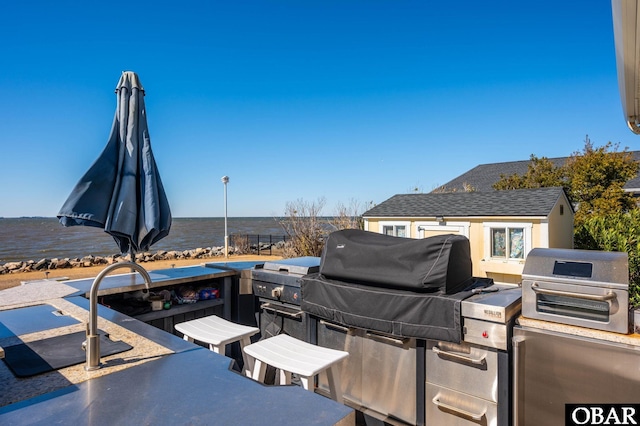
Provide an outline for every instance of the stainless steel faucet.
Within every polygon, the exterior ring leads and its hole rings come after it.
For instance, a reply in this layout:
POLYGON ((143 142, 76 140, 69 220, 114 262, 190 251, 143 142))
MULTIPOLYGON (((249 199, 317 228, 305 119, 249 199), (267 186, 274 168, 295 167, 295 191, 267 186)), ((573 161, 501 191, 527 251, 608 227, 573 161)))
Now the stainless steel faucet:
POLYGON ((100 337, 98 333, 97 320, 97 297, 100 284, 104 277, 114 270, 122 268, 129 268, 137 271, 143 277, 147 290, 150 290, 151 279, 148 273, 143 267, 136 263, 132 262, 123 262, 110 265, 100 272, 93 282, 90 291, 90 314, 89 321, 87 328, 85 345, 86 355, 86 361, 85 370, 90 371, 100 369, 100 337))

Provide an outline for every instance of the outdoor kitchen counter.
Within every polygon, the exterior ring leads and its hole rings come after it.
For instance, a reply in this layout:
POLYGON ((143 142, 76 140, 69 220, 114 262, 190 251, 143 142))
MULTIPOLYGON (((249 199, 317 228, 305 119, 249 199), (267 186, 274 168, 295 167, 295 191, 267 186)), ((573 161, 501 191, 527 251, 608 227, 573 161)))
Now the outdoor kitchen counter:
MULTIPOLYGON (((98 305, 98 328, 111 336, 113 340, 120 341, 132 346, 130 350, 102 358, 103 368, 89 372, 84 370, 84 363, 78 364, 26 378, 19 378, 14 375, 5 362, 0 362, 0 407, 95 378, 133 367, 165 355, 193 349, 193 346, 177 338, 169 339, 151 326, 132 319, 127 316, 98 305)), ((77 321, 74 324, 53 328, 44 321, 27 326, 32 328, 31 332, 15 335, 7 331, 0 340, 0 346, 5 347, 17 344, 31 342, 78 332, 85 332, 89 314, 89 301, 82 297, 74 297, 53 299, 42 302, 33 302, 33 306, 45 304, 51 307, 51 311, 57 310, 65 316, 77 321)), ((2 323, 2 330, 6 329, 2 323)))
MULTIPOLYGON (((95 278, 61 281, 47 279, 36 281, 31 281, 25 284, 7 289, 0 292, 0 310, 5 309, 32 305, 36 302, 41 302, 53 299, 75 295, 83 295, 87 297, 95 278)), ((230 278, 238 274, 234 270, 200 266, 188 266, 190 267, 174 268, 149 271, 149 275, 152 281, 151 288, 169 286, 223 278, 230 278)), ((145 288, 144 280, 137 272, 105 276, 100 285, 98 295, 101 296, 139 290, 145 288)))
MULTIPOLYGON (((355 415, 352 409, 297 386, 264 386, 230 370, 232 360, 98 304, 98 328, 111 335, 114 340, 120 340, 132 346, 132 350, 101 358, 104 368, 88 372, 84 370, 84 363, 25 378, 16 378, 4 362, 0 362, 0 424, 50 423, 75 424, 158 424, 173 423, 205 424, 214 422, 222 424, 316 424, 320 425, 355 424, 355 415)), ((45 323, 37 324, 36 331, 18 335, 4 334, 0 346, 16 344, 16 340, 28 342, 84 330, 89 313, 89 301, 84 297, 86 280, 62 282, 49 281, 27 284, 0 292, 0 313, 12 309, 42 305, 47 305, 79 321, 75 324, 55 328, 45 323)), ((156 270, 150 274, 155 284, 169 285, 183 282, 185 273, 175 268, 176 276, 156 270)), ((201 268, 195 278, 232 276, 236 272, 201 268)), ((141 288, 145 285, 117 284, 117 280, 105 289, 108 293, 141 288)))
MULTIPOLYGON (((152 281, 151 288, 177 285, 215 279, 231 277, 237 274, 237 272, 229 269, 225 269, 201 266, 186 266, 188 267, 172 268, 148 271, 150 277, 152 281)), ((116 275, 107 275, 102 281, 98 293, 99 296, 114 294, 137 290, 145 288, 143 278, 137 273, 127 273, 116 275)), ((65 281, 65 284, 73 287, 87 295, 88 295, 94 278, 69 281, 65 281)))
POLYGON ((520 326, 555 332, 568 334, 582 337, 602 340, 616 343, 620 343, 640 347, 640 334, 636 333, 630 334, 623 334, 604 331, 546 321, 532 319, 521 316, 515 321, 520 326))

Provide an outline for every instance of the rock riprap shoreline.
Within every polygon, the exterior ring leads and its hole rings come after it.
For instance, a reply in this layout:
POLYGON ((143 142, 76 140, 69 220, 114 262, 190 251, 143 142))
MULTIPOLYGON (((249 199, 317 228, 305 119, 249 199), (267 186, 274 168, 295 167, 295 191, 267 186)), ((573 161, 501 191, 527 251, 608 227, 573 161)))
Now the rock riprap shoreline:
MULTIPOLYGON (((13 262, 8 262, 0 266, 0 274, 18 273, 34 271, 42 271, 58 269, 90 267, 95 266, 111 264, 130 260, 130 255, 116 254, 106 256, 100 256, 88 255, 81 258, 44 258, 37 261, 33 260, 13 262)), ((214 258, 224 256, 224 247, 208 247, 179 251, 171 250, 173 251, 159 250, 155 252, 146 252, 136 253, 135 258, 136 262, 142 263, 158 261, 190 259, 201 259, 214 258)), ((272 245, 266 244, 261 244, 260 247, 252 247, 252 250, 260 250, 260 251, 272 249, 281 250, 284 246, 284 242, 280 241, 272 245)), ((229 247, 229 254, 248 254, 234 247, 229 247)))

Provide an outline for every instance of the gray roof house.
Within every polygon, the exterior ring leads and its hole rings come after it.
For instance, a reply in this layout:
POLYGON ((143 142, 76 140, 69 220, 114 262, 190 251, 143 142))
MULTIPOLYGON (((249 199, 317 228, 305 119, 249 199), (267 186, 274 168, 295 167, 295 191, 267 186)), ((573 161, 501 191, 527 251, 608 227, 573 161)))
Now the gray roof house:
POLYGON ((425 238, 441 234, 460 234, 469 238, 474 276, 493 278, 496 282, 519 283, 526 256, 533 247, 573 248, 573 225, 574 211, 563 188, 558 187, 502 191, 432 193, 422 194, 397 194, 362 214, 365 230, 390 235, 413 238, 425 238))
POLYGON ((567 197, 562 188, 553 187, 505 191, 475 192, 432 193, 426 194, 399 194, 395 195, 364 213, 362 217, 427 217, 431 216, 454 217, 503 216, 547 216, 561 197, 567 197))
MULTIPOLYGON (((448 191, 463 191, 466 186, 471 186, 474 190, 479 192, 494 191, 492 185, 500 180, 501 175, 509 176, 517 173, 521 175, 527 172, 528 166, 531 162, 530 160, 519 161, 485 164, 479 165, 446 183, 433 191, 434 192, 445 190, 448 191)), ((633 193, 635 197, 640 197, 640 175, 636 175, 636 177, 627 182, 624 187, 625 190, 633 193)), ((557 167, 565 163, 568 157, 559 157, 555 158, 549 158, 557 167)), ((636 162, 640 162, 640 151, 632 151, 630 152, 636 162)))

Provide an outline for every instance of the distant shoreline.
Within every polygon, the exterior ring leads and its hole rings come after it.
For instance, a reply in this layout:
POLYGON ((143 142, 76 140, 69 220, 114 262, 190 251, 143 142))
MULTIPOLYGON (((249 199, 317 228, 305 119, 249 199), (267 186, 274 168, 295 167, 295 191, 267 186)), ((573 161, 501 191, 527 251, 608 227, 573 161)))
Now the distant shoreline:
MULTIPOLYGON (((95 277, 108 265, 95 265, 88 267, 81 267, 62 269, 56 269, 44 271, 14 272, 14 273, 0 274, 0 290, 6 289, 20 285, 25 281, 34 281, 47 279, 62 281, 95 277)), ((148 271, 201 265, 206 263, 244 261, 254 261, 259 262, 282 259, 281 254, 268 256, 264 254, 258 255, 238 255, 232 254, 227 258, 220 256, 204 259, 185 259, 163 260, 139 263, 148 271)))
MULTIPOLYGON (((63 227, 55 217, 33 218, 5 219, 0 220, 0 264, 30 260, 38 261, 44 258, 79 258, 87 255, 100 256, 110 256, 118 252, 118 247, 111 236, 101 228, 81 226, 63 227)), ((171 251, 175 250, 182 251, 200 247, 218 247, 224 245, 225 225, 224 218, 176 218, 173 222, 169 235, 152 245, 149 251, 162 250, 171 251)), ((259 234, 261 241, 268 242, 271 235, 273 243, 283 239, 285 233, 279 222, 271 218, 228 218, 228 232, 231 243, 235 235, 250 235, 253 242, 259 234)))
MULTIPOLYGON (((107 265, 123 261, 130 261, 132 257, 128 254, 114 254, 106 256, 99 256, 89 255, 73 258, 43 258, 39 260, 28 260, 0 263, 0 276, 15 273, 41 272, 45 273, 54 270, 61 270, 75 268, 84 268, 102 265, 107 265)), ((187 250, 158 250, 154 252, 148 251, 137 253, 134 260, 139 263, 149 263, 163 261, 179 261, 189 259, 198 260, 224 258, 224 246, 216 247, 199 248, 187 250)), ((238 255, 253 255, 253 251, 257 252, 256 256, 264 255, 271 256, 281 256, 285 241, 280 241, 270 246, 245 247, 245 251, 241 251, 238 255)), ((229 247, 229 254, 232 255, 239 251, 234 247, 229 247)))

